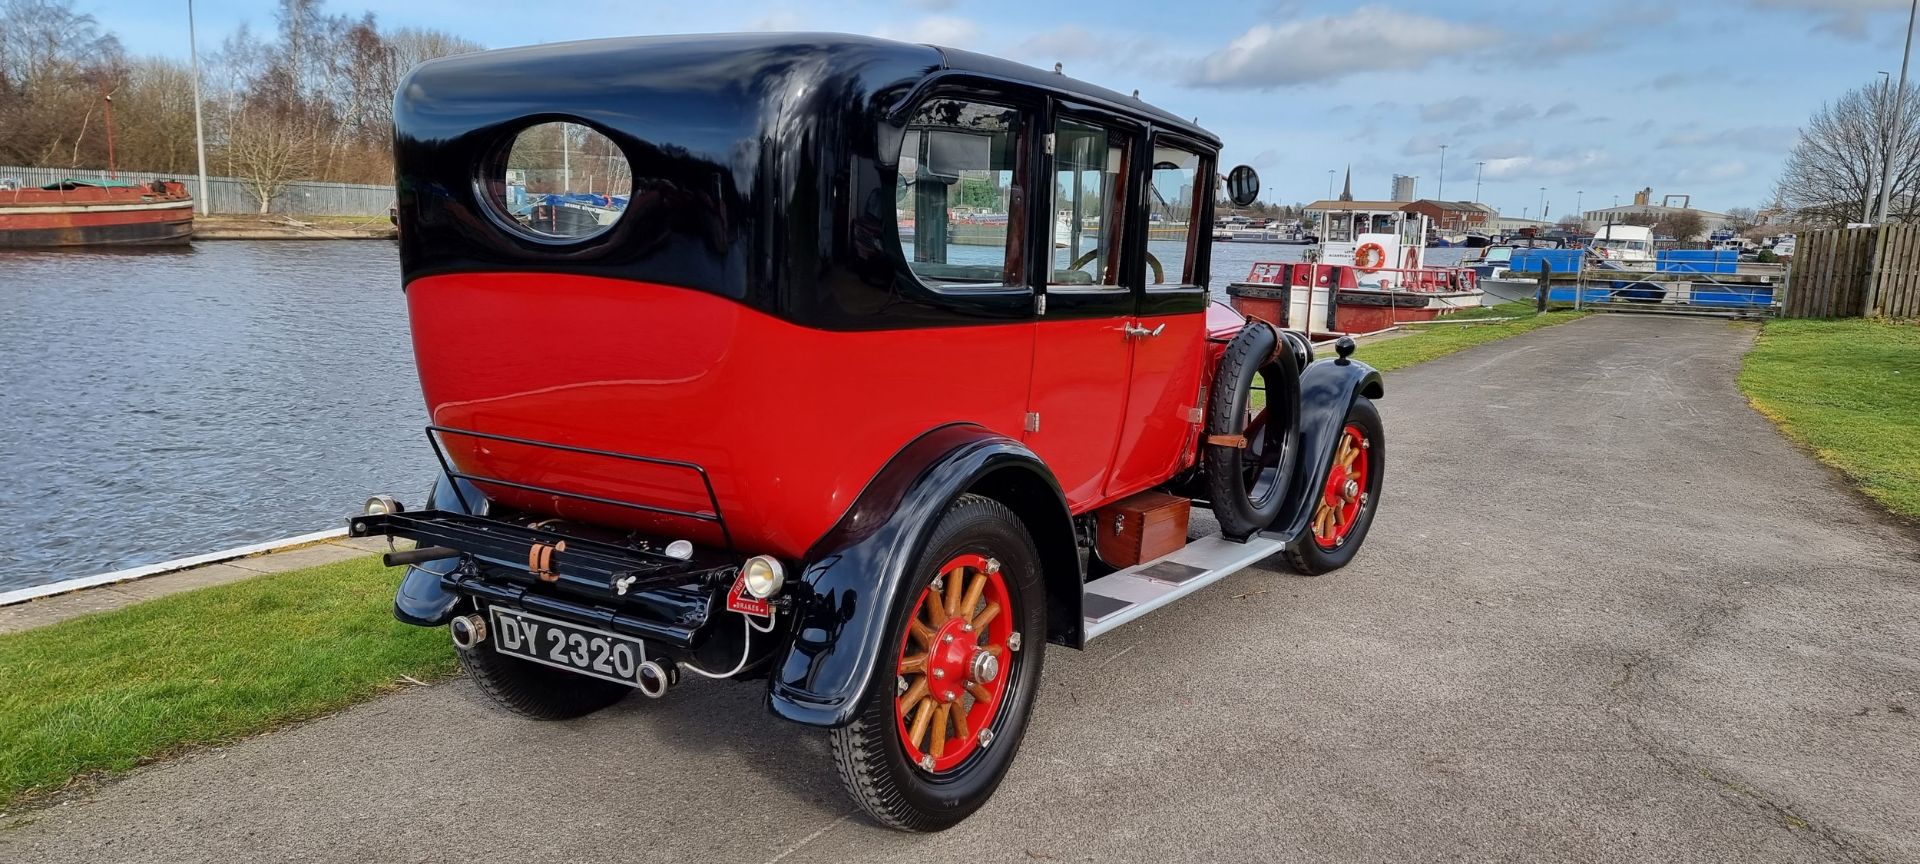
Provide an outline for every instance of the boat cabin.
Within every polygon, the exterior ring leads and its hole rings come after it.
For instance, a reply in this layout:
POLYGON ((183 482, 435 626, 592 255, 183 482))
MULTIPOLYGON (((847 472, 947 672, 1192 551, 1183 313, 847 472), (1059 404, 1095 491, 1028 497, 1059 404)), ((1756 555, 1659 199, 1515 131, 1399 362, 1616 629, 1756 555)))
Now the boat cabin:
POLYGON ((1427 241, 1429 221, 1424 215, 1403 210, 1404 202, 1323 200, 1315 202, 1306 208, 1320 223, 1320 263, 1353 266, 1360 286, 1387 289, 1405 282, 1406 272, 1424 268, 1423 251, 1427 241))

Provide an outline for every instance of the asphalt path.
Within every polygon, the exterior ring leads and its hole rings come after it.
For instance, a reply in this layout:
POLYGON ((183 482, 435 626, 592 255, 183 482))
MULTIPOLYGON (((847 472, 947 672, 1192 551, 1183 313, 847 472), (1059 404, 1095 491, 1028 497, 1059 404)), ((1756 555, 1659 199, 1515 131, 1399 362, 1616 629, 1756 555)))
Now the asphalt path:
POLYGON ((1389 376, 1383 408, 1392 447, 1383 505, 1366 548, 1348 570, 1316 579, 1255 567, 1114 633, 1084 652, 1051 649, 1033 726, 1006 784, 980 814, 941 836, 898 835, 869 824, 838 789, 822 734, 771 719, 759 688, 696 681, 656 703, 637 698, 592 718, 552 725, 490 711, 464 681, 414 689, 314 722, 143 770, 69 803, 0 819, 0 859, 8 862, 341 861, 467 862, 1268 861, 1920 861, 1920 542, 1787 442, 1739 396, 1732 382, 1753 330, 1724 321, 1601 316, 1487 345, 1389 376))

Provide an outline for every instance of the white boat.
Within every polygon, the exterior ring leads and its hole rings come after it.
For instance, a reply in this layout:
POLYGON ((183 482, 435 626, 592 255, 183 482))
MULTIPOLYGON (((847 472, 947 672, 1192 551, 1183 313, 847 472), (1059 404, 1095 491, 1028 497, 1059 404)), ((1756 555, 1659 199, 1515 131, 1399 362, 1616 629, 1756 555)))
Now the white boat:
POLYGON ((1651 269, 1654 265, 1653 242, 1653 231, 1651 227, 1614 224, 1601 226, 1589 246, 1590 255, 1595 259, 1594 263, 1601 266, 1611 265, 1614 269, 1651 269))

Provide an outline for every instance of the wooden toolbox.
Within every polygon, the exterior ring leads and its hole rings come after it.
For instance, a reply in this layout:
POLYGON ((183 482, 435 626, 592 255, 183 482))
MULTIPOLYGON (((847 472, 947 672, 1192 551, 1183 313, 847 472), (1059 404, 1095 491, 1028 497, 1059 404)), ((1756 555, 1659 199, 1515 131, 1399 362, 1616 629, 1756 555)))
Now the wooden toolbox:
POLYGON ((1114 567, 1125 568, 1166 555, 1184 546, 1187 541, 1191 506, 1189 499, 1150 490, 1131 496, 1096 511, 1096 551, 1101 559, 1114 567))

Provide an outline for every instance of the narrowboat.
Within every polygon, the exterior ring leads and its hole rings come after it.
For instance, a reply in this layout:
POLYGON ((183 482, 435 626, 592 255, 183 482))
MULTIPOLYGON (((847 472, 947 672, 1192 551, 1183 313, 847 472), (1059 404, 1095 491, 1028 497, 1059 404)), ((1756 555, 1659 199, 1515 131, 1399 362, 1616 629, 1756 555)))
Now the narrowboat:
POLYGON ((27 188, 0 179, 0 248, 34 248, 109 245, 168 245, 189 243, 192 234, 193 202, 183 183, 169 181, 135 182, 120 180, 94 180, 69 178, 37 188, 27 188))

